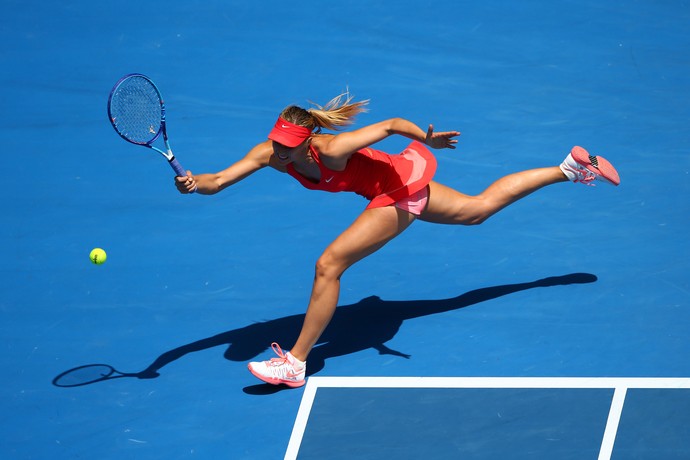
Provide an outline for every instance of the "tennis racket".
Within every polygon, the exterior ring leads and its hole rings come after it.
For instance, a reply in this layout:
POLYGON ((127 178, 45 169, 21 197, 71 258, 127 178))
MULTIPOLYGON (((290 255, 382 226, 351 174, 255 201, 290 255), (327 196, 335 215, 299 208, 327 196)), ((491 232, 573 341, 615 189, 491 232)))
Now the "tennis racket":
POLYGON ((131 143, 147 147, 154 150, 164 156, 178 176, 185 177, 186 173, 184 169, 173 155, 167 136, 165 106, 160 91, 151 79, 141 74, 134 73, 126 75, 117 82, 110 93, 108 101, 108 117, 114 129, 122 138, 131 143), (158 148, 152 144, 162 136, 165 146, 165 150, 158 148))

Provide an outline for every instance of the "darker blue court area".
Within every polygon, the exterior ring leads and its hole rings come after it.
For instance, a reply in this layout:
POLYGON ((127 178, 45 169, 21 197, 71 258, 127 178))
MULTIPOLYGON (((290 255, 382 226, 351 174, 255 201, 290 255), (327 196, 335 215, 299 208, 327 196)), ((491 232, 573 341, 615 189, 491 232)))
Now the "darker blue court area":
POLYGON ((617 459, 685 459, 690 449, 690 441, 687 435, 687 428, 690 423, 690 392, 686 389, 669 390, 653 389, 637 389, 629 390, 622 415, 614 452, 612 458, 617 459))
MULTIPOLYGON (((361 196, 309 192, 288 176, 264 170, 214 196, 181 196, 173 186, 173 172, 160 155, 120 140, 107 120, 106 101, 113 84, 126 73, 139 72, 152 77, 164 95, 171 146, 181 164, 195 173, 215 172, 229 166, 266 137, 280 110, 291 104, 325 103, 348 88, 357 100, 370 99, 369 112, 358 118, 356 127, 395 117, 462 133, 456 150, 434 151, 439 162, 435 180, 474 196, 506 173, 559 164, 575 144, 610 160, 622 175, 620 187, 562 183, 540 191, 475 227, 448 227, 416 222, 393 242, 344 273, 338 311, 308 361, 308 376, 429 377, 689 377, 690 251, 686 242, 690 229, 690 5, 680 1, 618 0, 495 1, 269 2, 224 1, 56 2, 4 0, 0 34, 0 150, 4 167, 0 235, 0 363, 4 377, 0 391, 1 459, 275 459, 284 457, 304 391, 265 386, 247 371, 247 361, 271 359, 273 340, 288 350, 296 340, 309 297, 315 262, 326 246, 366 208, 361 196), (107 263, 96 267, 88 259, 95 246, 107 251, 107 263)), ((330 424, 307 425, 304 458, 341 458, 345 451, 362 458, 403 458, 406 451, 430 458, 450 452, 482 458, 571 458, 589 458, 601 442, 611 390, 527 390, 367 391, 320 389, 313 416, 330 424), (338 418, 343 406, 359 409, 350 420, 338 418)), ((630 389, 611 458, 690 458, 690 448, 682 435, 687 424, 687 393, 630 389)), ((409 141, 393 136, 376 147, 398 154, 409 141)))
POLYGON ((393 388, 377 389, 319 388, 299 453, 299 459, 338 458, 384 459, 389 458, 412 459, 423 458, 446 459, 460 458, 489 459, 507 458, 516 459, 550 458, 569 459, 597 458, 605 426, 613 390, 609 389, 461 389, 393 388))

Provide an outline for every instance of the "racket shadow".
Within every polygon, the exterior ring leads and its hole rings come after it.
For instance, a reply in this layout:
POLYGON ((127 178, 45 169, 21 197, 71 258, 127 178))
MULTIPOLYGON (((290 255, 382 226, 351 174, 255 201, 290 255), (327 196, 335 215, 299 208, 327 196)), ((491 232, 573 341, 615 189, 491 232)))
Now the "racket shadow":
MULTIPOLYGON (((388 301, 372 296, 350 305, 339 306, 329 326, 309 356, 308 376, 321 371, 327 359, 354 353, 371 348, 383 355, 391 355, 409 359, 410 355, 385 346, 397 333, 404 322, 416 318, 456 310, 529 289, 597 282, 597 276, 586 273, 574 273, 566 275, 550 277, 530 282, 502 285, 472 290, 452 298, 433 300, 388 301)), ((224 353, 225 359, 238 362, 250 361, 266 351, 272 342, 290 344, 294 342, 306 315, 298 314, 274 319, 231 330, 184 345, 161 354, 145 369, 139 372, 123 374, 119 372, 78 385, 56 385, 56 381, 71 371, 64 372, 54 379, 53 384, 57 386, 78 386, 123 377, 135 377, 141 379, 157 378, 159 371, 167 365, 189 354, 219 346, 229 346, 224 353)), ((266 384, 260 384, 243 389, 247 394, 267 394, 279 391, 283 388, 266 384)), ((74 370, 82 369, 88 366, 80 366, 74 370)))
POLYGON ((137 377, 139 373, 124 373, 119 371, 107 364, 87 364, 63 372, 54 378, 52 382, 54 386, 65 388, 83 386, 103 381, 126 377, 137 377))

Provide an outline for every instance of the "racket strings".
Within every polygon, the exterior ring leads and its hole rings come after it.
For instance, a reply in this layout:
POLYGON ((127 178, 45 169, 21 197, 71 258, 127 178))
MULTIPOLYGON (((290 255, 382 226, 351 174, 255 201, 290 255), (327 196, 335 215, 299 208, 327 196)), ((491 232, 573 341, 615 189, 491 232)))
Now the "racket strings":
POLYGON ((140 144, 148 144, 157 138, 161 127, 162 115, 162 101, 158 92, 154 85, 143 77, 134 76, 127 79, 120 84, 113 94, 110 104, 110 111, 111 121, 120 135, 132 142, 140 144))

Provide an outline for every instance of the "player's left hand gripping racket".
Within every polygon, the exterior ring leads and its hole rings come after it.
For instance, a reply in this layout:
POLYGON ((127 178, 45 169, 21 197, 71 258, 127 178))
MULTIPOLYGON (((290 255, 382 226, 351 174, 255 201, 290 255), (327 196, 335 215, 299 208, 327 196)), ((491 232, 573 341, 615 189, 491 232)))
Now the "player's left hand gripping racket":
POLYGON ((170 147, 166 130, 165 109, 164 102, 158 89, 151 79, 144 75, 135 73, 126 75, 117 82, 111 91, 108 101, 108 117, 116 132, 126 141, 153 149, 161 154, 167 159, 177 176, 186 177, 186 172, 174 156, 170 147), (165 145, 165 151, 152 145, 162 134, 165 145))

